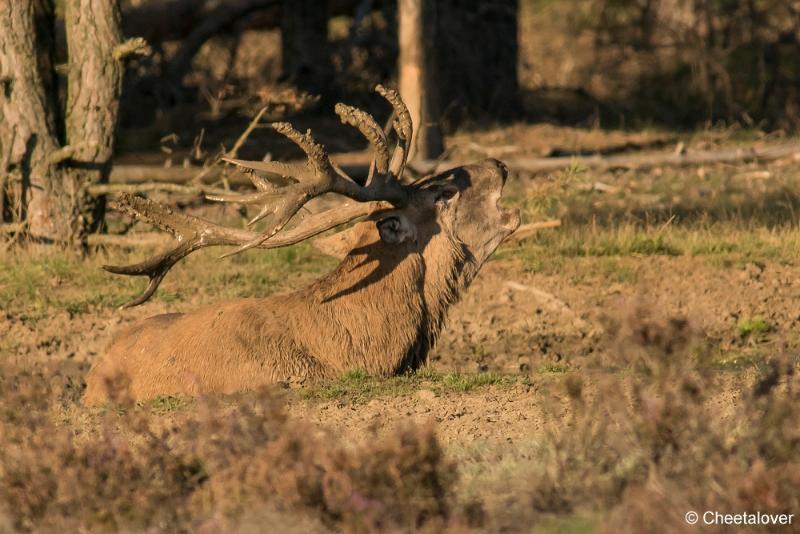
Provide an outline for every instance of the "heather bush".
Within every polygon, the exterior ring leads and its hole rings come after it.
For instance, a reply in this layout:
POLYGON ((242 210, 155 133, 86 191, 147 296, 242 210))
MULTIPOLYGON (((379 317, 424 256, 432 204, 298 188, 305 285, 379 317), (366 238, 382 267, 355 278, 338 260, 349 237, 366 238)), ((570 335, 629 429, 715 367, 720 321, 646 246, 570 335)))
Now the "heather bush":
POLYGON ((82 415, 99 419, 82 426, 84 433, 58 419, 64 408, 53 385, 59 382, 45 371, 26 371, 6 366, 0 379, 0 514, 14 530, 96 530, 109 531, 231 529, 265 515, 289 525, 303 524, 310 529, 337 528, 366 531, 428 528, 448 522, 454 468, 445 460, 432 429, 404 426, 386 437, 348 445, 336 436, 312 430, 284 415, 281 400, 268 391, 238 399, 234 404, 200 399, 197 408, 169 417, 156 417, 150 405, 119 404, 103 412, 82 415))
POLYGON ((609 532, 679 531, 686 528, 684 514, 689 511, 795 513, 800 507, 800 417, 795 359, 777 356, 752 379, 723 374, 714 368, 684 318, 660 318, 649 310, 637 309, 620 332, 619 354, 632 378, 621 389, 619 380, 600 379, 590 391, 576 374, 564 382, 571 407, 559 416, 568 419, 568 424, 555 424, 547 432, 536 459, 540 468, 530 487, 531 506, 535 512, 563 514, 587 513, 604 515, 609 532))

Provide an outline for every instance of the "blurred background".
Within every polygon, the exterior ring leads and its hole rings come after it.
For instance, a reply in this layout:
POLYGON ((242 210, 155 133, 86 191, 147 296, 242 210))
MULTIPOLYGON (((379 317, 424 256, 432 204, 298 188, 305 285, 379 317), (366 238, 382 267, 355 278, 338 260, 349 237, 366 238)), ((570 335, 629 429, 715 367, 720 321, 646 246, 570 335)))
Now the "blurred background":
POLYGON ((602 156, 645 150, 675 151, 713 150, 735 137, 740 144, 792 135, 800 122, 800 0, 379 0, 26 0, 6 5, 0 25, 0 59, 9 99, 0 100, 0 146, 7 178, 0 176, 0 212, 5 223, 26 226, 29 234, 53 240, 85 243, 87 236, 105 229, 104 196, 147 181, 137 192, 156 191, 154 183, 248 185, 248 180, 227 179, 230 169, 220 165, 222 156, 250 159, 295 159, 303 156, 299 149, 268 126, 269 121, 290 120, 300 129, 309 129, 354 176, 365 175, 370 156, 358 131, 343 126, 332 111, 340 100, 372 112, 380 123, 389 120, 389 106, 373 90, 378 82, 397 87, 410 109, 416 130, 411 171, 422 173, 486 156, 505 159, 516 172, 539 172, 566 167, 570 161, 540 162, 530 158, 602 156), (708 134, 700 141, 691 137, 699 131, 708 134))
MULTIPOLYGON (((800 3, 790 0, 443 0, 425 7, 419 32, 425 35, 426 66, 432 71, 424 84, 431 100, 438 99, 430 121, 447 135, 461 128, 481 128, 501 123, 544 122, 588 127, 689 129, 722 123, 769 130, 796 128, 800 113, 800 3)), ((382 102, 370 91, 376 83, 397 83, 400 70, 397 0, 125 0, 121 9, 125 35, 145 37, 153 54, 130 63, 123 93, 118 153, 158 151, 162 137, 173 132, 178 137, 169 141, 180 149, 191 149, 200 128, 205 128, 206 143, 218 142, 227 135, 226 123, 238 127, 268 99, 281 95, 296 103, 297 94, 322 98, 300 98, 299 115, 336 122, 330 103, 343 100, 378 111, 382 102)), ((337 128, 333 150, 350 150, 359 136, 343 137, 337 128)))

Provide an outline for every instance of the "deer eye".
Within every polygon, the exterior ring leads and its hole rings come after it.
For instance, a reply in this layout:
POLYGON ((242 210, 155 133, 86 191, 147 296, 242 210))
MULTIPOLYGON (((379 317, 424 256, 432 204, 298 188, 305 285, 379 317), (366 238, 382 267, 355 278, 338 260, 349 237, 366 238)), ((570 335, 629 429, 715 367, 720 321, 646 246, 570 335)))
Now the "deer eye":
POLYGON ((450 203, 454 199, 458 197, 459 191, 457 187, 450 185, 447 185, 437 188, 434 202, 437 203, 446 204, 450 203))
POLYGON ((410 223, 404 217, 390 216, 378 222, 377 225, 381 240, 386 243, 391 244, 397 244, 405 242, 414 237, 414 230, 410 223))

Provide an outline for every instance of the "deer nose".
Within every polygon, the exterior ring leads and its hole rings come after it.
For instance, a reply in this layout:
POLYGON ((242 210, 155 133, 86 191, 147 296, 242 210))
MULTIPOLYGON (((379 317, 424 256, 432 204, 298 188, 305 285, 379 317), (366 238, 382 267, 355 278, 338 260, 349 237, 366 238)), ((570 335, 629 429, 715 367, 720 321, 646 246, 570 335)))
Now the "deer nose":
POLYGON ((507 178, 508 178, 509 170, 506 164, 502 162, 498 161, 498 167, 500 168, 503 180, 504 184, 507 178))

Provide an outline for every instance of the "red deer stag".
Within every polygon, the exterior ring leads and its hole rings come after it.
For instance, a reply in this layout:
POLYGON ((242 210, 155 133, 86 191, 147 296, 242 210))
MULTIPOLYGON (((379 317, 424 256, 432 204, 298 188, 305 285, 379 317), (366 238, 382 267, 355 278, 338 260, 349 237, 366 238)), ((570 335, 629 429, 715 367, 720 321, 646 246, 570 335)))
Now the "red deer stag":
POLYGON ((142 304, 153 294, 171 266, 194 251, 208 246, 238 246, 234 253, 253 248, 271 248, 291 245, 358 218, 365 218, 348 231, 352 248, 337 268, 308 287, 286 295, 246 299, 210 305, 193 312, 158 315, 139 322, 119 333, 88 373, 85 403, 93 406, 110 398, 111 377, 125 374, 130 381, 128 394, 138 401, 165 394, 229 393, 278 382, 303 383, 336 376, 356 367, 380 376, 415 370, 423 364, 442 327, 448 307, 455 302, 499 244, 519 226, 518 211, 501 209, 498 204, 507 175, 505 165, 490 159, 408 183, 401 181, 413 133, 409 112, 395 91, 378 86, 377 91, 393 105, 396 146, 391 155, 386 134, 368 113, 340 104, 335 108, 343 123, 357 127, 373 147, 374 158, 368 178, 362 186, 331 162, 323 146, 284 123, 275 123, 273 128, 296 143, 309 156, 306 164, 229 160, 249 173, 258 192, 218 196, 211 199, 261 206, 252 223, 269 216, 267 228, 261 232, 230 228, 174 211, 144 198, 124 195, 118 200, 119 208, 176 235, 177 247, 134 266, 104 267, 112 273, 149 276, 150 282, 146 292, 127 306, 142 304), (304 218, 292 227, 286 226, 306 202, 325 193, 337 193, 350 199, 345 205, 304 218))

